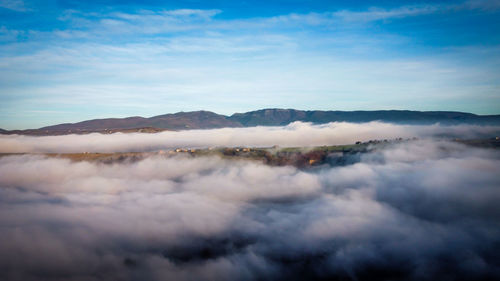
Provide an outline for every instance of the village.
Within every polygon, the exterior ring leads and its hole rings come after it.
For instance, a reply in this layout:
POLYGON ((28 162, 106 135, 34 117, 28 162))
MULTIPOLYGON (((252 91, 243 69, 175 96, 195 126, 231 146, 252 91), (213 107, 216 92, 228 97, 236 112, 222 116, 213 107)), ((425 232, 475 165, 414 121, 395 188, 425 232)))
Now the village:
POLYGON ((292 166, 300 168, 307 168, 320 166, 325 164, 334 165, 343 165, 349 163, 348 159, 353 159, 353 155, 364 153, 385 147, 385 146, 399 142, 415 140, 398 138, 393 140, 372 140, 346 145, 339 145, 308 147, 280 147, 276 145, 268 147, 219 147, 197 148, 180 147, 172 149, 163 149, 155 151, 145 152, 127 152, 105 153, 86 152, 78 153, 45 153, 43 156, 69 159, 72 161, 89 161, 110 164, 124 162, 136 162, 151 156, 168 157, 218 157, 229 160, 242 160, 257 161, 270 166, 292 166))
MULTIPOLYGON (((124 162, 136 162, 151 156, 164 157, 217 157, 228 160, 240 160, 255 161, 272 166, 292 166, 305 169, 326 165, 334 166, 351 164, 357 161, 361 154, 385 148, 391 145, 420 140, 416 138, 396 138, 391 140, 387 139, 379 140, 358 141, 353 144, 309 147, 280 147, 276 145, 268 147, 219 147, 197 148, 180 147, 171 149, 164 149, 146 152, 118 152, 110 153, 92 152, 70 153, 45 153, 37 154, 42 156, 69 159, 72 161, 88 161, 109 164, 124 162)), ((453 139, 452 142, 474 147, 490 148, 496 149, 500 148, 500 141, 498 137, 492 137, 485 139, 453 139)), ((0 157, 12 155, 26 154, 24 153, 0 153, 0 157)))

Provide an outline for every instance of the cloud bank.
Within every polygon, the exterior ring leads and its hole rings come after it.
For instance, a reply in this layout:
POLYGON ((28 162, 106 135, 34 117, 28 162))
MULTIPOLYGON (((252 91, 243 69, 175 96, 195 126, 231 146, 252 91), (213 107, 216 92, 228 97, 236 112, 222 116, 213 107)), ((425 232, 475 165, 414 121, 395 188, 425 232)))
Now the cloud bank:
POLYGON ((5 156, 0 159, 0 278, 6 280, 328 280, 491 280, 500 278, 500 153, 495 150, 478 149, 444 141, 420 140, 399 144, 361 155, 361 161, 352 165, 333 167, 328 166, 312 171, 305 171, 290 167, 272 167, 253 162, 229 161, 218 158, 176 158, 150 157, 133 163, 125 162, 114 164, 78 162, 32 155, 5 156))
POLYGON ((468 138, 491 137, 500 135, 500 127, 492 126, 459 125, 455 126, 442 126, 438 124, 429 126, 399 125, 379 122, 357 123, 336 122, 320 125, 314 125, 309 123, 295 122, 287 126, 279 127, 228 128, 207 130, 170 131, 153 134, 132 133, 128 134, 117 133, 110 135, 97 134, 35 137, 29 136, 7 135, 0 135, 0 153, 10 153, 33 152, 45 153, 56 152, 138 152, 181 147, 188 148, 199 148, 219 146, 237 146, 266 147, 276 145, 285 147, 351 144, 357 141, 366 141, 374 139, 410 138, 414 137, 425 138, 439 137, 468 138))

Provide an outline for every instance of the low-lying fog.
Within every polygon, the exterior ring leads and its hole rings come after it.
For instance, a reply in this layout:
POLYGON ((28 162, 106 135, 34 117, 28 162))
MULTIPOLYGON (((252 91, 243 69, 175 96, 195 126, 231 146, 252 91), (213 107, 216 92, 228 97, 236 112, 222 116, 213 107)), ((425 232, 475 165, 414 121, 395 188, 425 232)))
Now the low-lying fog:
POLYGON ((265 127, 231 128, 204 130, 170 131, 154 134, 132 133, 128 134, 118 133, 108 135, 95 133, 86 135, 47 136, 41 137, 10 135, 0 135, 0 153, 33 152, 128 152, 132 151, 136 152, 183 147, 184 148, 196 148, 218 146, 235 146, 266 147, 276 145, 287 147, 350 144, 359 141, 367 141, 373 139, 414 138, 446 137, 453 138, 472 138, 498 136, 500 132, 500 126, 485 126, 465 125, 445 126, 437 124, 432 126, 400 125, 379 122, 357 123, 336 122, 320 125, 313 125, 309 123, 295 122, 287 126, 281 127, 265 127))
MULTIPOLYGON (((81 162, 31 155, 0 157, 0 280, 315 280, 319 279, 354 280, 475 280, 500 278, 500 153, 496 150, 479 149, 445 141, 419 140, 402 143, 361 155, 361 162, 352 165, 305 171, 290 167, 271 167, 255 162, 225 160, 218 158, 152 157, 136 162, 112 164, 81 162)), ((161 141, 179 146, 184 136, 188 145, 228 144, 237 145, 348 143, 358 139, 375 138, 374 133, 387 138, 440 133, 445 130, 466 134, 471 132, 459 127, 408 127, 374 123, 362 125, 341 123, 322 126, 295 124, 280 130, 273 128, 225 129, 211 131, 193 131, 142 136, 114 135, 94 135, 34 138, 26 137, 2 137, 2 151, 36 151, 73 150, 79 147, 112 150, 115 139, 117 150, 162 146, 161 141), (67 140, 57 147, 55 140, 67 140), (348 131, 339 136, 340 129, 348 131)))

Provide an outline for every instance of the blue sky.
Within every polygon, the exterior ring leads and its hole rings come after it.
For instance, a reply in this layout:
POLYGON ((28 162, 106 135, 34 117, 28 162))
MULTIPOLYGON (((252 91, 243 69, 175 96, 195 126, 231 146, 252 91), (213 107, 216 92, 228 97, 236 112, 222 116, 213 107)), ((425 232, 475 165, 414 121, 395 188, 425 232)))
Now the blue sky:
POLYGON ((147 117, 166 113, 204 109, 223 114, 273 107, 304 109, 341 110, 407 109, 414 110, 449 110, 488 114, 500 114, 500 1, 485 0, 432 2, 428 1, 223 1, 58 1, 0 0, 0 127, 5 129, 39 127, 52 124, 108 117, 143 116, 147 117))

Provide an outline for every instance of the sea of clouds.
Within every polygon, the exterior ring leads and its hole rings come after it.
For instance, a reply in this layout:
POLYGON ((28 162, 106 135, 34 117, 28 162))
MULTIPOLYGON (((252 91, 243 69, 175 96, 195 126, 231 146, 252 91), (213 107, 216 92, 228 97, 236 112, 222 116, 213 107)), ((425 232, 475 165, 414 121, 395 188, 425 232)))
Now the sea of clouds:
POLYGON ((234 161, 213 157, 172 157, 152 156, 139 161, 114 163, 78 162, 39 155, 13 155, 0 157, 0 280, 325 280, 499 280, 500 273, 500 151, 472 147, 431 137, 454 134, 490 134, 492 127, 410 127, 373 123, 363 125, 340 123, 321 126, 299 123, 282 128, 227 129, 168 133, 140 136, 123 134, 44 137, 3 136, 0 147, 5 151, 73 151, 79 148, 113 151, 113 138, 119 151, 162 147, 161 138, 170 145, 179 146, 182 134, 191 145, 286 145, 348 143, 352 140, 418 136, 427 138, 400 143, 359 155, 357 163, 343 166, 325 166, 304 170, 293 167, 271 167, 255 161, 234 161), (56 140, 68 140, 58 148, 56 140))
POLYGON ((455 138, 467 138, 490 137, 500 135, 500 126, 458 125, 452 126, 438 125, 400 125, 380 122, 358 123, 336 122, 319 125, 314 125, 310 123, 295 122, 283 127, 266 127, 262 126, 245 128, 228 128, 205 130, 168 131, 160 133, 151 134, 137 133, 94 134, 82 135, 45 136, 0 135, 0 153, 39 152, 43 153, 50 152, 60 153, 65 152, 132 152, 151 151, 163 149, 182 148, 199 148, 219 146, 232 147, 236 146, 267 147, 276 145, 285 147, 351 144, 357 141, 366 141, 376 139, 413 138, 434 138, 438 137, 455 138))

